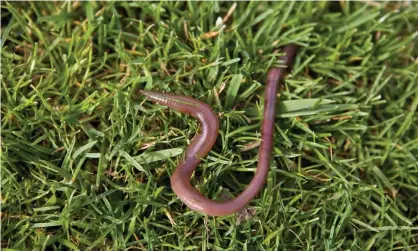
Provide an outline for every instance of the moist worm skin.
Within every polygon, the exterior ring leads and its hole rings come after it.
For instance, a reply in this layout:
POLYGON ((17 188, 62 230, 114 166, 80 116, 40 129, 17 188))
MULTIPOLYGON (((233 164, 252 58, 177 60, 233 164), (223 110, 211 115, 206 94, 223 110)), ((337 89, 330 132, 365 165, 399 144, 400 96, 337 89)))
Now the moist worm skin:
MULTIPOLYGON (((190 184, 190 179, 197 166, 201 161, 210 151, 216 140, 218 132, 218 120, 217 116, 213 111, 210 106, 203 102, 190 97, 147 91, 141 91, 148 99, 158 104, 163 105, 192 116, 200 122, 201 126, 200 132, 194 137, 187 149, 184 157, 181 161, 171 177, 171 187, 181 201, 193 210, 212 216, 223 216, 232 214, 238 212, 243 208, 258 194, 265 184, 269 169, 272 149, 278 85, 282 79, 286 69, 282 68, 273 68, 268 73, 265 91, 265 98, 263 119, 261 131, 261 141, 256 172, 252 180, 245 190, 235 198, 225 201, 217 201, 211 200, 205 197, 190 184)), ((296 45, 289 45, 284 48, 285 55, 279 59, 284 61, 286 66, 290 65, 295 57, 296 49, 296 45)))

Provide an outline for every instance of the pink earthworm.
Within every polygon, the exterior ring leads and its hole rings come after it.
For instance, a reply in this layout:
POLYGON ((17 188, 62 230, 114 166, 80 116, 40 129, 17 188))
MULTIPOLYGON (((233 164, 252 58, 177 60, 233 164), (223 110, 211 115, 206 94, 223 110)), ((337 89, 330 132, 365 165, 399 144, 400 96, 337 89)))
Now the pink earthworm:
MULTIPOLYGON (((286 70, 285 68, 272 68, 268 73, 265 91, 264 111, 261 132, 261 140, 259 152, 257 169, 253 178, 245 190, 235 198, 224 201, 216 201, 206 198, 196 189, 190 183, 190 179, 197 166, 201 161, 209 152, 215 143, 219 129, 217 116, 213 111, 210 106, 203 102, 190 97, 142 90, 141 93, 150 100, 161 105, 167 106, 178 111, 192 116, 200 122, 201 126, 200 132, 194 137, 187 149, 184 157, 180 162, 171 177, 171 187, 180 200, 193 210, 212 216, 223 216, 235 213, 242 209, 258 194, 265 184, 270 166, 271 154, 273 146, 274 122, 276 114, 276 107, 278 86, 286 70)), ((279 59, 284 62, 287 67, 291 65, 296 53, 296 45, 290 44, 284 48, 285 55, 279 59)))

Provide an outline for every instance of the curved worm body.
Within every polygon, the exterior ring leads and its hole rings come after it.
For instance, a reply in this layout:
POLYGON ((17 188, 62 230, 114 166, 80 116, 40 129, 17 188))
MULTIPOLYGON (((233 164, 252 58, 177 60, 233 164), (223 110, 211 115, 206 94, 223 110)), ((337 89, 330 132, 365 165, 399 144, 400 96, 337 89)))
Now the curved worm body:
MULTIPOLYGON (((156 103, 167 106, 173 109, 190 115, 197 119, 201 125, 201 130, 193 139, 188 147, 185 155, 174 172, 171 178, 171 186, 173 190, 183 203, 193 210, 212 216, 222 216, 236 213, 246 206, 260 191, 264 186, 268 173, 272 149, 278 84, 283 77, 285 69, 281 68, 273 68, 268 73, 265 91, 265 98, 264 111, 261 132, 261 141, 256 172, 252 180, 245 190, 235 198, 225 201, 214 201, 207 198, 200 194, 190 183, 190 179, 194 171, 202 158, 208 154, 216 140, 218 132, 218 120, 216 115, 208 105, 203 102, 190 97, 147 91, 141 91, 147 98, 156 103)), ((284 48, 286 55, 279 59, 285 62, 285 65, 289 66, 295 57, 296 45, 289 45, 284 48)))

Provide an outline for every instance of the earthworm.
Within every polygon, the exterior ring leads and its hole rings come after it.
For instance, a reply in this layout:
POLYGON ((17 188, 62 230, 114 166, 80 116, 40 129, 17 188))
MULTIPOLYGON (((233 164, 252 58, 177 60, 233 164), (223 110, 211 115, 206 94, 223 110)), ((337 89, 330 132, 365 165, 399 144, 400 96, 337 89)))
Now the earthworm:
MULTIPOLYGON (((141 90, 141 93, 150 100, 161 105, 167 106, 178 111, 192 116, 200 122, 201 126, 200 132, 193 138, 187 149, 184 157, 180 162, 171 177, 171 187, 180 200, 193 210, 212 216, 223 216, 232 214, 237 212, 244 208, 260 191, 263 187, 266 181, 270 165, 271 154, 273 145, 274 123, 276 112, 276 105, 278 85, 282 79, 286 69, 282 68, 273 68, 268 72, 267 83, 265 89, 265 97, 263 118, 261 130, 261 142, 259 152, 257 169, 253 178, 250 183, 244 191, 236 197, 230 200, 222 201, 216 201, 206 198, 196 189, 190 183, 190 179, 197 166, 201 161, 209 152, 215 143, 218 132, 218 118, 209 105, 203 102, 190 97, 141 90)), ((284 48, 285 55, 279 59, 284 62, 288 68, 292 62, 296 53, 296 45, 290 44, 284 48)))

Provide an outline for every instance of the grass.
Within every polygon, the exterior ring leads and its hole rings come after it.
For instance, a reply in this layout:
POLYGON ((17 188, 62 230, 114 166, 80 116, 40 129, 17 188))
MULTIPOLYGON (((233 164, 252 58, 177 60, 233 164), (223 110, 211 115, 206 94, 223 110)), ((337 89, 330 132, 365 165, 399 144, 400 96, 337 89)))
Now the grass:
POLYGON ((7 2, 1 1, 1 80, 1 241, 2 250, 352 250, 418 250, 418 245, 418 29, 418 4, 414 2, 250 2, 126 2, 7 2), (261 195, 251 202, 247 213, 225 217, 206 217, 185 207, 170 189, 169 178, 188 143, 199 127, 194 119, 145 100, 138 92, 142 89, 176 93, 192 96, 210 104, 219 115, 220 129, 216 145, 197 170, 192 181, 206 196, 216 199, 237 195, 246 187, 256 167, 264 85, 267 69, 279 64, 280 48, 287 43, 298 43, 299 49, 293 72, 280 88, 273 158, 267 184, 261 195))

